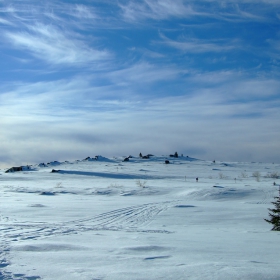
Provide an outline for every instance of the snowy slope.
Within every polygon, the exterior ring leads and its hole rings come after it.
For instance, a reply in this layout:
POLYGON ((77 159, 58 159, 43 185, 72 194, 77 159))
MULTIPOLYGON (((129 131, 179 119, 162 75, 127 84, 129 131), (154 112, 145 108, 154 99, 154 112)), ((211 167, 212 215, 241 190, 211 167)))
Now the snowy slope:
POLYGON ((86 160, 71 162, 53 162, 35 165, 18 172, 8 173, 4 170, 0 170, 0 279, 207 279, 280 279, 279 243, 280 233, 270 231, 271 226, 263 220, 269 216, 267 208, 272 207, 271 202, 278 193, 278 180, 270 177, 280 171, 280 164, 256 163, 231 163, 203 161, 187 157, 174 158, 153 156, 147 159, 132 156, 127 163, 121 158, 104 158, 100 156, 97 160, 90 158, 86 160), (167 158, 171 164, 164 164, 167 158))

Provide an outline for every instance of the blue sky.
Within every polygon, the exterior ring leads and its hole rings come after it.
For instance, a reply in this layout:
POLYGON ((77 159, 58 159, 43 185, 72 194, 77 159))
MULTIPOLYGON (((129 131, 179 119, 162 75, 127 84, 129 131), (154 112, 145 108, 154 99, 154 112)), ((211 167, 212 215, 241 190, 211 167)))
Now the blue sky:
POLYGON ((203 159, 227 161, 249 161, 280 162, 280 21, 280 0, 227 0, 223 1, 205 0, 146 0, 142 1, 118 0, 64 1, 56 0, 42 1, 28 0, 22 1, 0 0, 0 137, 1 149, 0 158, 1 166, 18 165, 43 161, 80 159, 99 154, 106 156, 134 155, 150 153, 161 155, 175 152, 203 159))

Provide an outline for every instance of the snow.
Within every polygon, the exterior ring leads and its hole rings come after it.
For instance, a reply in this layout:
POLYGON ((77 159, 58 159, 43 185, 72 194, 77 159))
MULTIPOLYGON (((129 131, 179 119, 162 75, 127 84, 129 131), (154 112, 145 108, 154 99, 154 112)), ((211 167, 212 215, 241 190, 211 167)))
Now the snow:
POLYGON ((184 157, 151 156, 149 160, 131 156, 127 162, 122 162, 125 157, 108 159, 100 156, 72 162, 53 162, 35 165, 18 172, 5 173, 5 169, 0 171, 0 279, 173 279, 280 279, 279 242, 280 233, 271 231, 271 225, 265 222, 279 187, 277 180, 268 175, 279 172, 280 165, 271 163, 213 162, 184 157), (260 179, 253 176, 255 171, 260 172, 260 179), (164 164, 167 158, 171 164, 164 164), (59 172, 52 173, 53 168, 59 172))

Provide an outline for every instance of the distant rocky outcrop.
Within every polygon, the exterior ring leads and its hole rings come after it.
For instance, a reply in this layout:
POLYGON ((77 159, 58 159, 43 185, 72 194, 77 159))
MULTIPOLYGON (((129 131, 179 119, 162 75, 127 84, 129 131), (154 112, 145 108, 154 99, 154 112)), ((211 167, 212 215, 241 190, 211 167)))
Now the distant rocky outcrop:
POLYGON ((98 156, 93 157, 95 158, 87 157, 83 160, 85 161, 94 161, 98 160, 98 156))
POLYGON ((153 156, 155 155, 152 154, 148 154, 144 156, 143 157, 141 152, 139 155, 139 157, 141 157, 143 159, 148 159, 153 156))
POLYGON ((168 155, 171 157, 179 158, 178 157, 178 153, 176 151, 173 156, 173 154, 168 155))
POLYGON ((12 167, 5 171, 5 173, 15 172, 24 171, 28 171, 32 170, 31 165, 25 165, 27 166, 12 167))
POLYGON ((9 169, 5 171, 5 173, 14 172, 22 171, 23 170, 22 166, 18 167, 12 167, 9 169))
POLYGON ((51 173, 57 173, 61 171, 59 170, 52 169, 51 173))
POLYGON ((149 155, 144 155, 146 156, 142 156, 142 159, 149 159, 150 158, 149 155))
POLYGON ((44 195, 49 196, 55 195, 55 193, 54 192, 50 192, 44 191, 40 193, 40 195, 44 195))
POLYGON ((58 165, 62 164, 58 161, 51 161, 53 162, 48 162, 47 165, 58 165))
POLYGON ((149 155, 142 156, 142 159, 148 159, 152 156, 154 155, 150 154, 147 154, 149 155))

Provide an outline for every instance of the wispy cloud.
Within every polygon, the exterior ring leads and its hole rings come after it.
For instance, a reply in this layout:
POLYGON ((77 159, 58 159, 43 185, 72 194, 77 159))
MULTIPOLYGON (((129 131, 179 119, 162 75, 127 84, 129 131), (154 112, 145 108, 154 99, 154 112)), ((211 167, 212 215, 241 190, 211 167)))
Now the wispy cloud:
POLYGON ((201 73, 195 73, 192 77, 188 78, 188 83, 194 83, 197 85, 194 87, 202 87, 205 89, 203 93, 212 92, 214 87, 215 91, 215 95, 218 96, 223 103, 232 102, 242 102, 256 100, 266 100, 274 98, 279 98, 278 90, 280 86, 279 80, 277 76, 273 78, 269 75, 265 76, 261 75, 257 75, 251 76, 248 72, 244 71, 234 71, 220 71, 201 73))
POLYGON ((92 19, 94 19, 98 17, 92 8, 86 6, 84 5, 78 4, 75 6, 75 10, 74 10, 72 15, 79 18, 92 19))
POLYGON ((5 35, 7 39, 11 42, 14 47, 23 49, 37 58, 52 64, 70 64, 80 66, 92 62, 110 59, 112 56, 109 51, 95 48, 88 45, 85 40, 77 38, 74 33, 63 32, 51 25, 47 26, 42 24, 37 24, 34 26, 29 26, 29 31, 21 32, 6 32, 5 35))
MULTIPOLYGON (((227 72, 224 76, 224 86, 218 84, 211 88, 203 84, 210 78, 205 75, 200 75, 202 83, 190 95, 161 97, 149 99, 118 101, 116 96, 116 101, 97 99, 93 96, 83 99, 73 107, 72 99, 79 91, 79 87, 88 92, 92 91, 86 83, 82 88, 83 80, 78 80, 74 83, 63 86, 63 81, 55 84, 27 85, 19 87, 14 93, 14 97, 10 92, 0 101, 7 100, 1 107, 15 114, 11 117, 5 116, 5 110, 1 112, 1 128, 2 132, 0 137, 3 149, 10 151, 5 161, 13 161, 16 157, 21 163, 25 161, 28 163, 48 160, 77 159, 88 156, 89 151, 95 154, 101 154, 110 156, 115 155, 137 154, 141 151, 159 153, 177 150, 185 154, 196 151, 195 155, 203 158, 245 160, 250 154, 250 159, 272 160, 271 156, 264 154, 265 149, 264 144, 273 147, 277 146, 277 135, 275 128, 279 127, 278 122, 280 116, 279 109, 279 100, 258 100, 254 99, 246 103, 226 102, 234 91, 230 89, 237 76, 227 72), (33 93, 28 96, 21 94, 27 91, 41 91, 45 87, 45 92, 36 97, 33 93), (15 141, 22 144, 14 145, 15 141), (52 92, 57 87, 57 93, 52 92), (186 138, 188 141, 179 141, 186 138), (14 148, 10 149, 11 144, 14 148)), ((255 84, 239 76, 240 80, 235 80, 237 90, 248 83, 247 89, 241 93, 246 95, 262 84, 265 80, 255 84)), ((275 92, 273 82, 268 80, 264 86, 268 92, 275 92)), ((275 152, 274 158, 280 155, 275 152)))
POLYGON ((274 5, 279 8, 279 2, 273 0, 245 1, 241 0, 233 2, 231 1, 224 1, 220 2, 215 0, 199 1, 188 1, 188 2, 181 0, 176 1, 166 0, 161 1, 157 0, 146 0, 142 1, 130 1, 124 4, 120 4, 123 13, 123 17, 127 20, 134 21, 146 19, 161 20, 173 18, 186 18, 191 17, 214 18, 225 21, 238 21, 242 20, 257 21, 264 21, 271 20, 264 5, 274 5))
POLYGON ((0 17, 0 24, 9 25, 14 25, 9 21, 0 17))
POLYGON ((160 66, 145 62, 140 62, 129 67, 119 70, 111 72, 107 74, 108 78, 112 80, 115 84, 126 86, 128 85, 132 87, 142 85, 147 85, 151 83, 162 81, 171 80, 175 79, 181 72, 186 72, 179 69, 177 69, 171 66, 160 66))
POLYGON ((166 45, 179 50, 186 52, 197 53, 216 52, 229 51, 238 47, 238 42, 229 42, 225 40, 202 40, 198 39, 186 38, 179 40, 173 40, 168 38, 164 35, 161 32, 160 36, 163 41, 162 42, 166 45))
POLYGON ((131 1, 127 4, 120 4, 120 7, 122 10, 124 18, 132 21, 147 18, 158 20, 165 19, 172 17, 182 17, 198 15, 199 13, 193 10, 192 5, 184 5, 184 1, 178 0, 179 1, 165 0, 161 1, 155 0, 147 0, 143 1, 131 1))

